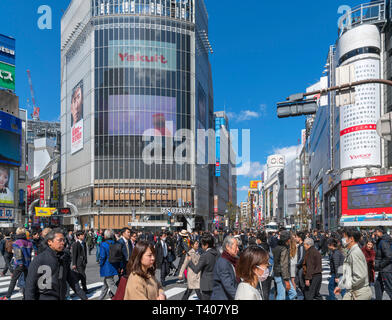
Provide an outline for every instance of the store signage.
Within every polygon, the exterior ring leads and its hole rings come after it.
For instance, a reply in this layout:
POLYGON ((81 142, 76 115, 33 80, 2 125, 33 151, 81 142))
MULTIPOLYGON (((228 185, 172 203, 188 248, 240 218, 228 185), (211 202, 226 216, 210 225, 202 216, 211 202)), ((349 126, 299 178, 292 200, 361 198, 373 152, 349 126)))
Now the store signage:
POLYGON ((170 211, 172 215, 185 215, 183 214, 193 215, 194 213, 192 208, 161 208, 161 214, 168 214, 170 211))
MULTIPOLYGON (((115 192, 115 194, 146 194, 146 190, 142 189, 116 189, 115 192)), ((156 189, 153 189, 149 190, 150 195, 151 194, 159 194, 168 195, 168 190, 156 189)))
POLYGON ((40 179, 40 199, 42 202, 45 198, 45 188, 44 179, 40 179))
POLYGON ((13 66, 0 62, 0 87, 14 91, 15 89, 15 66, 13 66))
POLYGON ((58 208, 57 210, 57 214, 60 215, 71 215, 71 209, 69 208, 58 208))
POLYGON ((39 217, 47 217, 52 216, 52 215, 57 213, 57 209, 55 208, 45 208, 37 207, 35 208, 36 216, 39 217))
POLYGON ((13 56, 15 56, 15 51, 6 47, 2 46, 0 46, 0 51, 4 53, 9 54, 13 56))
POLYGON ((14 210, 12 209, 4 208, 0 208, 0 220, 13 220, 14 218, 13 213, 14 215, 14 210))
POLYGON ((109 41, 109 48, 108 65, 111 67, 145 68, 166 70, 169 71, 177 71, 177 49, 175 44, 167 42, 148 41, 140 40, 115 40, 113 41, 109 41))

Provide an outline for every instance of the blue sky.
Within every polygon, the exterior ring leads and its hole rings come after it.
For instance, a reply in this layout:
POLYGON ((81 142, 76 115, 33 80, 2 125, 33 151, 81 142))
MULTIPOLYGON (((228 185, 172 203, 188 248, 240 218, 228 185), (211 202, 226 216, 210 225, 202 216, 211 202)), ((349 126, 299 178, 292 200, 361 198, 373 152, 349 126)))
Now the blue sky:
MULTIPOLYGON (((238 176, 238 190, 249 185, 249 181, 260 173, 268 155, 281 151, 292 155, 305 122, 305 118, 278 119, 276 115, 276 102, 281 101, 290 94, 304 91, 306 87, 318 81, 326 61, 329 46, 335 43, 337 35, 338 8, 343 5, 356 6, 360 1, 348 1, 342 2, 337 0, 319 1, 264 1, 256 0, 238 1, 205 0, 209 15, 210 30, 209 35, 214 52, 211 57, 214 85, 215 111, 223 110, 236 117, 231 119, 231 128, 251 129, 251 152, 252 172, 255 176, 238 176)), ((58 120, 60 112, 60 18, 71 0, 0 0, 0 33, 16 38, 16 92, 20 99, 20 106, 26 108, 30 93, 26 70, 31 69, 36 101, 41 110, 41 120, 58 120), (52 8, 53 22, 52 30, 40 30, 36 24, 40 15, 36 12, 41 5, 48 5, 52 8)), ((238 203, 246 199, 247 191, 238 191, 238 203)))

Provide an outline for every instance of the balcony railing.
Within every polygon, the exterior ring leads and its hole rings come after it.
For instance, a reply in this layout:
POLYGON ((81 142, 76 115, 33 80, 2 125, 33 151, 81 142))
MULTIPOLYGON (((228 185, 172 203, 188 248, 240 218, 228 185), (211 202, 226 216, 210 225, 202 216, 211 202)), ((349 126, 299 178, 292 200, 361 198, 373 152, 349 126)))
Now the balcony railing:
POLYGON ((339 37, 345 32, 359 25, 366 24, 382 24, 386 23, 387 19, 386 12, 386 2, 389 0, 381 0, 377 2, 373 2, 362 4, 353 8, 344 15, 340 21, 339 26, 339 37))

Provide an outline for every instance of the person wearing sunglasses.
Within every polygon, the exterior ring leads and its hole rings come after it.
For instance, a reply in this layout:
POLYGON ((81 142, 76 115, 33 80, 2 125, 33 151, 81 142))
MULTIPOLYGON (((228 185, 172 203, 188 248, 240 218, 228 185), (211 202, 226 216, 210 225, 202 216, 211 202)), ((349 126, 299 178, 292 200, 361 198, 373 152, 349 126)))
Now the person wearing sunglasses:
POLYGON ((267 251, 257 246, 253 245, 245 249, 241 255, 236 267, 236 275, 241 281, 236 291, 235 300, 264 300, 262 290, 258 290, 257 288, 261 288, 261 284, 269 277, 269 255, 267 251))

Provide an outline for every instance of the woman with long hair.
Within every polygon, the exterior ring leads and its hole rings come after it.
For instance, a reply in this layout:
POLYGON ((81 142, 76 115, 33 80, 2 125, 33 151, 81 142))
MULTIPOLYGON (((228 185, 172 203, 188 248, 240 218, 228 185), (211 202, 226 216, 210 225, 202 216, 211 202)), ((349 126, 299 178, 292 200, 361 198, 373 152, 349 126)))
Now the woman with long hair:
POLYGON ((296 276, 296 267, 298 259, 298 252, 297 242, 294 235, 292 235, 290 241, 290 269, 291 281, 295 291, 296 289, 296 280, 295 282, 296 276))
POLYGON ((156 280, 155 275, 156 266, 155 265, 155 251, 153 245, 145 241, 139 241, 133 249, 131 257, 127 265, 126 269, 128 277, 127 285, 126 286, 124 300, 167 300, 163 289, 160 283, 156 280))

